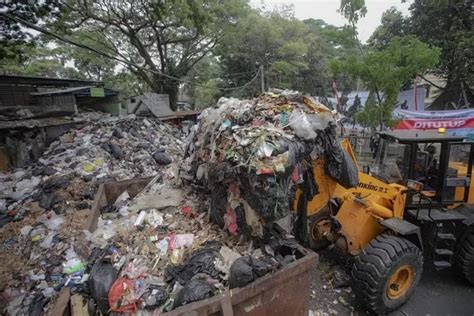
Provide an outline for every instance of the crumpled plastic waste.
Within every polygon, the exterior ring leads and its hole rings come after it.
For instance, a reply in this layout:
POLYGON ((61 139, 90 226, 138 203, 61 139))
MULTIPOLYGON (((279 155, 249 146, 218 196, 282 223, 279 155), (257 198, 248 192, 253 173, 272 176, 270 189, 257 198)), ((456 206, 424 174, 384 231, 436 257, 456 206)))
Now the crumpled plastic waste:
POLYGON ((232 290, 232 288, 242 287, 250 283, 258 278, 263 276, 268 273, 271 269, 270 265, 258 259, 254 258, 250 256, 244 256, 235 260, 230 268, 229 282, 229 286, 232 290))
POLYGON ((184 286, 178 293, 175 299, 173 307, 177 307, 193 302, 198 301, 209 298, 214 296, 214 289, 212 285, 207 282, 203 280, 198 279, 194 279, 184 286))
POLYGON ((110 289, 112 285, 117 278, 118 272, 111 263, 105 262, 98 260, 92 267, 90 272, 90 276, 88 282, 91 293, 91 295, 95 300, 100 311, 105 315, 109 311, 108 294, 110 289))
POLYGON ((140 301, 142 296, 146 289, 146 284, 144 280, 140 279, 131 280, 123 277, 119 277, 112 285, 110 289, 108 294, 108 298, 110 310, 114 312, 125 313, 133 313, 137 311, 138 307, 140 301))
POLYGON ((155 286, 151 285, 143 296, 145 304, 147 309, 153 309, 158 307, 164 304, 168 298, 169 296, 167 289, 165 286, 155 286))
POLYGON ((227 280, 230 272, 230 268, 235 261, 239 258, 241 257, 241 255, 233 250, 226 246, 222 246, 220 250, 219 251, 219 255, 216 259, 214 263, 216 268, 224 274, 223 279, 227 280))
POLYGON ((314 177, 310 177, 313 161, 324 161, 327 174, 346 187, 355 187, 358 181, 358 171, 354 162, 345 153, 336 137, 336 113, 310 98, 293 91, 289 94, 281 90, 281 94, 271 93, 252 100, 240 100, 233 98, 220 98, 216 108, 208 108, 201 113, 197 126, 190 136, 186 154, 187 165, 183 167, 184 179, 211 192, 210 218, 221 227, 225 227, 232 235, 262 236, 264 226, 270 227, 272 223, 292 213, 294 194, 302 185, 309 187, 304 181, 311 182, 312 192, 305 192, 309 201, 318 192, 314 177))
POLYGON ((216 278, 219 274, 219 272, 214 265, 216 254, 215 250, 211 248, 206 248, 196 252, 181 265, 172 266, 168 266, 165 271, 165 282, 170 283, 178 282, 181 284, 187 284, 196 274, 201 273, 205 273, 211 277, 216 278))
POLYGON ((184 248, 188 248, 192 247, 194 239, 194 234, 171 234, 169 238, 169 249, 172 250, 184 248))

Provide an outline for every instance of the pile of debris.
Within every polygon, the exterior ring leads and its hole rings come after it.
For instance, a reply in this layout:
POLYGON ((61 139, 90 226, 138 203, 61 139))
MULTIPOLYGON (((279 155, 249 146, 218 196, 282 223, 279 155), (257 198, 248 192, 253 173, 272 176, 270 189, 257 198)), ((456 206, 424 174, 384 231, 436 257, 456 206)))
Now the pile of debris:
MULTIPOLYGON (((199 122, 192 132, 190 145, 187 149, 187 179, 211 191, 211 218, 221 227, 225 227, 230 233, 257 236, 262 236, 266 227, 270 228, 273 222, 291 214, 297 188, 301 190, 306 201, 311 200, 318 191, 318 184, 313 174, 313 161, 322 159, 325 165, 325 172, 345 187, 353 187, 358 183, 357 170, 354 162, 342 148, 336 137, 336 113, 304 96, 295 93, 283 95, 279 94, 268 94, 252 100, 244 100, 220 98, 217 108, 209 108, 201 113, 199 122)), ((306 216, 306 203, 300 203, 298 213, 302 216, 306 216)))
POLYGON ((256 240, 250 243, 230 235, 211 222, 207 216, 208 204, 205 196, 198 196, 188 188, 180 189, 173 187, 174 179, 169 178, 168 181, 154 183, 153 179, 143 191, 133 197, 125 190, 111 206, 106 207, 107 213, 102 213, 98 227, 88 238, 95 246, 97 254, 89 258, 99 258, 95 261, 89 260, 91 264, 89 279, 90 296, 103 313, 107 311, 135 313, 139 310, 154 310, 167 311, 189 303, 211 297, 230 288, 245 286, 259 277, 276 270, 305 255, 301 247, 294 240, 273 237, 265 242, 256 240), (109 214, 116 218, 109 221, 109 214))
POLYGON ((185 133, 180 129, 153 119, 138 118, 133 115, 122 117, 113 117, 109 115, 96 113, 84 113, 81 118, 86 119, 91 123, 80 129, 73 130, 63 135, 51 144, 43 156, 36 164, 12 173, 0 174, 0 226, 13 219, 18 220, 24 215, 20 211, 20 205, 25 201, 33 199, 40 202, 40 207, 60 213, 73 209, 85 209, 89 207, 89 202, 93 197, 97 184, 110 180, 127 179, 142 175, 153 176, 160 172, 160 168, 182 158, 185 133))
POLYGON ((83 234, 84 225, 89 215, 93 200, 99 184, 112 180, 131 178, 144 175, 166 177, 164 169, 180 160, 183 152, 185 133, 182 129, 150 118, 138 118, 134 116, 118 117, 97 113, 83 113, 80 119, 90 121, 80 129, 70 131, 51 144, 41 159, 33 165, 7 173, 0 174, 0 228, 0 287, 2 306, 9 306, 9 314, 16 314, 20 311, 30 314, 40 313, 44 305, 66 285, 70 286, 81 281, 87 257, 80 259, 75 250, 76 244, 83 234))
MULTIPOLYGON (((92 124, 66 134, 52 144, 42 159, 34 166, 2 176, 0 208, 10 223, 0 230, 0 293, 0 299, 8 314, 61 314, 70 299, 90 311, 129 313, 144 311, 168 311, 191 302, 205 299, 232 288, 245 286, 259 277, 283 267, 305 255, 305 251, 292 236, 275 230, 271 223, 291 213, 291 204, 298 188, 310 199, 317 193, 318 186, 312 173, 312 160, 324 159, 327 173, 346 186, 352 186, 357 179, 357 171, 336 140, 334 113, 302 96, 275 95, 269 94, 254 100, 221 99, 217 108, 203 111, 199 124, 193 127, 186 144, 183 130, 159 122, 132 116, 118 118, 102 116, 92 124), (137 178, 150 177, 139 191, 120 184, 113 190, 115 195, 100 196, 111 181, 137 178), (194 185, 179 187, 184 176, 194 185), (189 154, 183 165, 180 161, 185 151, 189 154), (207 189, 211 194, 204 194, 195 187, 207 189), (84 231, 86 221, 95 223, 84 231)), ((307 214, 305 205, 298 213, 307 214)))

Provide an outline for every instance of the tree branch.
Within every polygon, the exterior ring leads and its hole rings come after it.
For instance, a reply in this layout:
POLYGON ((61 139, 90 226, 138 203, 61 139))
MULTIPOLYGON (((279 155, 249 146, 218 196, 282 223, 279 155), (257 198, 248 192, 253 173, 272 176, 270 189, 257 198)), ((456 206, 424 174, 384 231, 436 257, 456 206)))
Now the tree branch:
POLYGON ((427 79, 427 78, 420 74, 418 74, 416 75, 420 77, 431 85, 441 90, 445 90, 445 87, 438 86, 438 85, 427 79))

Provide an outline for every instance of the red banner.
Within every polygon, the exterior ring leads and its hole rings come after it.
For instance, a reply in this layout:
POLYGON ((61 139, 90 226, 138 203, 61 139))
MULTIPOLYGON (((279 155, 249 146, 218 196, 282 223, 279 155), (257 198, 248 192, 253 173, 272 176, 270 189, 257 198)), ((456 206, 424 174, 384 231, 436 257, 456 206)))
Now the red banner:
POLYGON ((474 128, 474 118, 450 118, 448 119, 406 119, 400 122, 395 128, 397 130, 436 130, 439 128, 453 129, 468 128, 474 128))

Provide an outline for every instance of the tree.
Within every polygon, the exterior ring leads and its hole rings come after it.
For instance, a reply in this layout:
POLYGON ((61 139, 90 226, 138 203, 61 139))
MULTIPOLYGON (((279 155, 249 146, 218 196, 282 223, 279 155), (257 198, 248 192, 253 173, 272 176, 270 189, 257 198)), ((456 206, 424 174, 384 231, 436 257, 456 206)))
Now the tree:
MULTIPOLYGON (((240 75, 223 78, 223 87, 239 87, 246 84, 254 78, 260 67, 264 69, 266 88, 270 87, 291 89, 314 95, 323 96, 333 95, 332 80, 327 68, 327 61, 334 56, 340 56, 354 48, 355 44, 350 28, 338 28, 327 24, 320 20, 311 19, 303 21, 296 19, 286 6, 284 11, 278 10, 253 12, 240 21, 237 32, 229 34, 218 48, 217 53, 222 63, 223 73, 236 74, 240 75)), ((255 82, 233 93, 238 96, 252 96, 260 93, 260 82, 255 79, 255 82)))
POLYGON ((322 20, 308 19, 303 21, 309 28, 319 36, 320 40, 313 46, 309 48, 309 69, 304 73, 302 77, 304 81, 303 85, 311 85, 316 95, 325 96, 334 95, 334 91, 331 82, 336 81, 338 90, 346 93, 355 89, 356 85, 354 81, 350 77, 342 75, 331 75, 328 69, 328 63, 331 59, 336 58, 344 59, 359 53, 357 41, 352 27, 348 26, 338 27, 326 23, 322 20))
POLYGON ((213 105, 222 94, 220 88, 224 78, 231 76, 233 74, 223 74, 219 61, 216 57, 211 55, 204 58, 200 61, 191 69, 186 78, 186 82, 190 82, 192 84, 185 84, 185 88, 183 90, 190 96, 193 101, 193 105, 195 109, 203 109, 213 105))
POLYGON ((368 100, 362 114, 357 114, 356 117, 361 124, 372 126, 379 126, 381 130, 385 126, 391 126, 392 122, 392 113, 400 90, 406 81, 427 70, 434 66, 438 60, 439 50, 432 48, 413 37, 404 37, 402 38, 395 38, 391 40, 386 49, 379 51, 371 51, 361 57, 352 57, 344 61, 338 60, 332 60, 330 65, 333 73, 344 73, 356 78, 360 78, 364 83, 370 92, 370 101, 368 100))
POLYGON ((136 77, 133 73, 130 73, 127 69, 123 69, 123 70, 107 78, 107 81, 105 81, 105 87, 118 91, 120 91, 120 97, 123 99, 133 96, 140 95, 147 91, 147 87, 145 83, 141 79, 136 77))
MULTIPOLYGON (((10 58, 5 58, 0 60, 0 70, 2 74, 11 75, 22 75, 39 76, 65 78, 82 78, 80 74, 75 69, 65 66, 65 60, 60 49, 54 48, 56 49, 50 48, 39 42, 35 45, 26 44, 18 44, 14 46, 14 50, 19 49, 24 53, 10 58)), ((6 51, 11 47, 5 47, 6 51)))
MULTIPOLYGON (((0 60, 25 58, 23 50, 25 44, 29 44, 29 46, 34 46, 35 34, 27 31, 14 21, 3 17, 0 20, 0 60)), ((58 12, 61 2, 56 0, 31 1, 19 0, 11 0, 7 1, 2 1, 2 11, 19 17, 32 23, 39 24, 43 18, 54 18, 58 12)))
POLYGON ((409 20, 403 16, 403 14, 394 7, 392 7, 386 11, 382 14, 381 25, 379 25, 371 36, 368 41, 369 46, 374 49, 380 50, 386 48, 390 42, 394 37, 402 37, 410 33, 409 26, 409 20))
POLYGON ((127 68, 138 77, 142 79, 154 92, 169 94, 172 107, 176 106, 178 89, 180 81, 202 58, 210 53, 229 28, 235 27, 240 17, 249 9, 246 0, 225 1, 221 0, 179 0, 173 1, 131 0, 117 1, 101 0, 95 1, 89 0, 69 1, 65 3, 61 20, 55 23, 57 31, 66 31, 71 34, 79 30, 85 33, 103 34, 103 41, 102 45, 106 46, 106 52, 124 61, 127 68))
MULTIPOLYGON (((58 46, 57 50, 59 50, 64 54, 65 58, 73 62, 74 66, 82 76, 84 79, 96 81, 106 81, 115 75, 115 69, 119 63, 111 59, 87 49, 68 44, 66 44, 59 42, 55 42, 58 46)), ((105 50, 106 46, 102 44, 106 41, 101 33, 96 33, 79 31, 70 36, 75 41, 100 50, 105 50)))
MULTIPOLYGON (((410 7, 411 16, 410 20, 411 26, 411 32, 415 35, 422 41, 431 45, 441 48, 441 54, 439 59, 439 63, 435 69, 435 73, 445 78, 447 82, 445 89, 445 97, 449 98, 450 94, 456 100, 460 94, 464 102, 469 103, 465 96, 472 93, 469 87, 474 85, 474 17, 472 9, 473 3, 471 0, 465 1, 456 0, 452 1, 437 1, 415 0, 410 7)), ((437 100, 445 103, 447 100, 437 100)))
POLYGON ((367 12, 367 9, 365 5, 365 0, 341 0, 340 4, 340 8, 339 10, 343 16, 347 19, 353 30, 354 37, 357 42, 360 52, 363 53, 363 49, 361 44, 357 37, 357 28, 356 26, 360 18, 364 17, 367 12))

